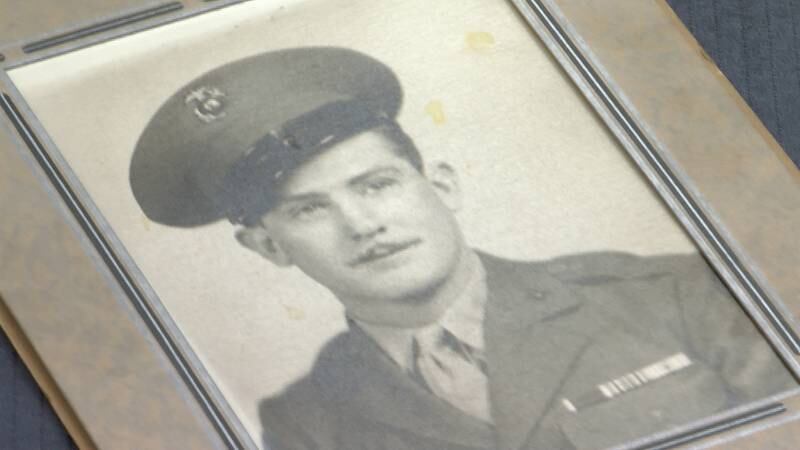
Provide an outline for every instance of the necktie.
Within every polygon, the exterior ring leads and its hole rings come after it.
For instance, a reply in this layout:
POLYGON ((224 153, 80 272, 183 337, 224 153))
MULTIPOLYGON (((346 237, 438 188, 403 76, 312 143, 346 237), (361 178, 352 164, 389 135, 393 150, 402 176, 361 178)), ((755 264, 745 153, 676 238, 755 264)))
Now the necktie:
POLYGON ((436 326, 422 331, 416 335, 413 342, 414 348, 415 371, 432 393, 464 412, 483 421, 491 423, 491 419, 488 395, 487 377, 485 373, 485 364, 476 350, 471 348, 440 326, 436 326))

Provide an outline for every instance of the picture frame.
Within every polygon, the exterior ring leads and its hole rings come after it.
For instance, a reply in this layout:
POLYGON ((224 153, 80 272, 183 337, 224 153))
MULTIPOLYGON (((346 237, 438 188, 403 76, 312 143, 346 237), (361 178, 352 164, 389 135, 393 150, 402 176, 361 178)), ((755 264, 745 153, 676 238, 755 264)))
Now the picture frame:
MULTIPOLYGON (((774 345, 787 354, 797 350, 794 318, 798 288, 791 271, 800 253, 790 236, 799 217, 775 211, 797 211, 797 173, 775 142, 682 30, 665 4, 648 3, 632 8, 610 3, 601 7, 574 1, 515 2, 556 57, 624 145, 730 287, 747 300, 742 303, 774 345), (706 103, 681 104, 674 99, 685 92, 704 92, 706 103), (754 186, 773 195, 770 203, 744 194, 754 186), (656 39, 630 39, 652 29, 663 30, 656 39), (719 169, 728 169, 738 176, 722 178, 719 169), (623 49, 614 43, 621 41, 637 43, 623 49), (672 58, 670 68, 662 63, 665 53, 672 58), (761 167, 760 172, 742 171, 742 167, 761 167), (626 23, 612 29, 608 23, 626 23), (753 219, 765 217, 778 217, 768 221, 753 219), (728 131, 710 134, 709 129, 728 131)), ((2 274, 3 326, 55 402, 57 410, 80 446, 108 446, 119 441, 149 448, 176 444, 201 447, 252 445, 241 425, 232 425, 217 417, 236 415, 223 405, 192 392, 191 386, 214 384, 188 367, 198 364, 173 342, 177 339, 164 311, 136 298, 143 294, 112 269, 121 262, 109 244, 81 219, 80 192, 72 192, 47 170, 49 139, 8 78, 4 76, 5 110, 10 119, 6 185, 1 189, 14 211, 3 225, 18 243, 10 248, 18 262, 2 274), (18 277, 15 272, 34 268, 35 277, 18 277), (41 153, 20 157, 19 147, 41 153), (94 361, 75 372, 75 361, 94 361), (123 351, 136 362, 118 361, 123 351), (47 250, 39 247, 45 234, 49 236, 47 250), (135 430, 123 425, 137 416, 135 430), (110 344, 107 348, 98 345, 97 336, 110 344), (54 304, 54 293, 66 300, 54 304), (146 428, 147 436, 134 432, 146 428), (16 221, 25 218, 25 228, 16 221), (43 211, 42 204, 55 206, 43 211)), ((15 46, 5 51, 5 68, 41 59, 237 2, 187 3, 134 11, 129 16, 144 21, 104 31, 103 20, 86 39, 60 47, 63 37, 56 32, 52 40, 40 40, 29 54, 15 46)), ((771 402, 755 412, 757 417, 793 408, 791 398, 778 407, 771 402)), ((759 433, 756 438, 790 432, 791 425, 759 433)), ((788 421, 792 413, 780 413, 774 422, 788 421)), ((758 421, 750 427, 765 428, 772 422, 758 421)))

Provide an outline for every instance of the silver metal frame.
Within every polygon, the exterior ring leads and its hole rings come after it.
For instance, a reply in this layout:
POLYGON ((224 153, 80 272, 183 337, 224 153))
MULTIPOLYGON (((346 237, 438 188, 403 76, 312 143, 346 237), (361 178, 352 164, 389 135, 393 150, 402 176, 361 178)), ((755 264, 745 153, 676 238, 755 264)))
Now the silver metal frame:
MULTIPOLYGON (((207 1, 188 8, 179 1, 168 2, 73 30, 45 37, 20 46, 21 57, 0 60, 0 85, 4 90, 0 105, 59 195, 62 202, 81 224, 83 230, 115 277, 184 381, 189 387, 227 446, 232 449, 255 447, 254 443, 154 292, 71 170, 5 71, 58 55, 238 3, 246 0, 207 1)), ((791 355, 800 355, 800 339, 780 306, 773 302, 726 242, 725 238, 713 225, 662 156, 657 143, 648 137, 647 130, 633 118, 625 104, 594 66, 591 58, 564 21, 552 0, 509 0, 515 5, 621 142, 737 296, 745 309, 764 332, 795 376, 800 381, 800 364, 791 355)), ((630 449, 669 448, 785 412, 781 400, 800 391, 797 389, 687 425, 674 433, 656 435, 623 446, 630 449)))

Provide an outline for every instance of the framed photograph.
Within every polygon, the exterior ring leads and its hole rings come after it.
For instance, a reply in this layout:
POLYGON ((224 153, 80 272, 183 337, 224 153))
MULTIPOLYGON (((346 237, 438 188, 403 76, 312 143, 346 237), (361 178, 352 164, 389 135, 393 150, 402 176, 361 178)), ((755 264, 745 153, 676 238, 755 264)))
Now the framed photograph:
POLYGON ((0 251, 7 256, 0 266, 1 321, 81 447, 401 450, 661 448, 776 442, 796 435, 800 343, 796 319, 800 306, 800 244, 791 235, 800 225, 800 179, 795 167, 661 2, 550 0, 371 1, 363 0, 176 2, 135 8, 6 49, 0 80, 4 125, 0 161, 0 251))

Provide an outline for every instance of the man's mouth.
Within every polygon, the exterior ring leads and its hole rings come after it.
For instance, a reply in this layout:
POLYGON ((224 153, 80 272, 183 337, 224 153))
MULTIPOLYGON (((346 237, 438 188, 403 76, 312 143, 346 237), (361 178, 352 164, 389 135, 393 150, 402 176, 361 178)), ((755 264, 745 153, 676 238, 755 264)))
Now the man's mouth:
POLYGON ((415 239, 398 243, 383 243, 374 245, 365 251, 359 254, 350 264, 353 267, 369 263, 389 257, 404 251, 421 243, 421 239, 415 239))

